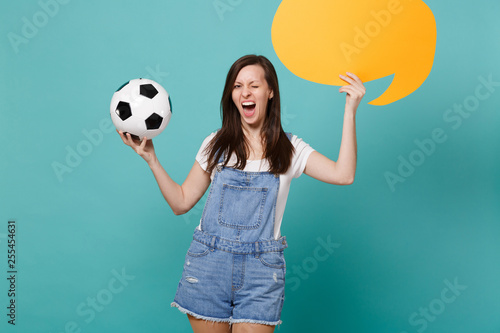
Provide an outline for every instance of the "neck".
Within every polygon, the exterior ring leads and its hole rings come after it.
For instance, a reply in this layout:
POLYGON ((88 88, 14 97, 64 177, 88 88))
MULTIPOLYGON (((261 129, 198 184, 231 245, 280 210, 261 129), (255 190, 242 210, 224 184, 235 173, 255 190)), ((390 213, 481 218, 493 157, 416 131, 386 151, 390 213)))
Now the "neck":
POLYGON ((257 139, 261 139, 261 134, 262 126, 254 127, 250 126, 246 125, 248 126, 243 125, 242 127, 244 135, 249 139, 252 140, 257 139))
POLYGON ((263 158, 264 146, 265 144, 261 134, 261 127, 257 128, 243 126, 243 133, 248 146, 246 147, 250 150, 246 152, 248 153, 247 159, 252 160, 259 160, 263 158))

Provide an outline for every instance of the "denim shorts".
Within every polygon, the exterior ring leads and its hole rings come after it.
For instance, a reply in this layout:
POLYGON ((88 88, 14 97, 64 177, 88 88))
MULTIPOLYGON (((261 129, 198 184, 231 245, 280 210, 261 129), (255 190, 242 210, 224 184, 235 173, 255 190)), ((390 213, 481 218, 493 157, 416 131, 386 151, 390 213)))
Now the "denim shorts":
POLYGON ((284 300, 285 278, 286 270, 283 250, 273 251, 268 248, 263 252, 246 253, 242 254, 237 251, 229 251, 224 247, 212 246, 193 239, 185 258, 183 273, 173 302, 171 306, 176 307, 182 312, 198 318, 216 322, 238 323, 243 322, 272 325, 281 324, 280 317, 284 300))

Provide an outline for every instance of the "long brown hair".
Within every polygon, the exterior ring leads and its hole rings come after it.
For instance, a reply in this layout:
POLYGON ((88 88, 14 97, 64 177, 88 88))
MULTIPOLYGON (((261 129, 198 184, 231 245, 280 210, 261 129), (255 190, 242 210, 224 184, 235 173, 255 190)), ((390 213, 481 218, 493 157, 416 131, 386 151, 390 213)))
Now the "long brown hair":
POLYGON ((232 93, 235 80, 241 69, 249 65, 259 65, 264 69, 266 82, 273 93, 273 97, 267 102, 266 115, 261 132, 264 149, 264 157, 268 160, 270 167, 269 173, 281 174, 286 172, 291 164, 291 160, 294 148, 281 126, 280 98, 277 74, 271 62, 265 56, 247 55, 238 59, 231 67, 227 75, 221 101, 221 106, 222 127, 211 140, 205 151, 208 156, 207 172, 211 173, 223 155, 223 166, 227 165, 232 154, 236 155, 237 161, 234 167, 241 170, 245 168, 249 150, 249 146, 243 132, 240 114, 232 99, 232 93))

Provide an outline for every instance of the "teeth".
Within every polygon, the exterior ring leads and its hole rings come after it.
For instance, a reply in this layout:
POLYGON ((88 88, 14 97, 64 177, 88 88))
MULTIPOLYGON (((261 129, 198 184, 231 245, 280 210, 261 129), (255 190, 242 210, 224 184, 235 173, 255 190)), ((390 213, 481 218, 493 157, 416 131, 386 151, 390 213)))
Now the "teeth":
POLYGON ((245 102, 241 104, 244 106, 248 106, 255 105, 255 103, 251 102, 245 102))

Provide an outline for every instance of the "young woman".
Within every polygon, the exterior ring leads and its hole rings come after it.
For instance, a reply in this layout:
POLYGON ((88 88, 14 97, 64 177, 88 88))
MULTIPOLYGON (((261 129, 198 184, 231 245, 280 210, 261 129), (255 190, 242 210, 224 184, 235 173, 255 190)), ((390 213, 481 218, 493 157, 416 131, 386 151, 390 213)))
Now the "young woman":
POLYGON ((129 146, 147 162, 153 173, 164 197, 175 214, 183 214, 191 209, 211 186, 199 226, 195 229, 192 242, 186 255, 183 273, 172 305, 187 314, 194 332, 273 332, 276 325, 281 323, 280 316, 284 298, 285 278, 285 262, 282 251, 287 247, 286 239, 279 232, 291 180, 304 173, 326 183, 344 185, 353 183, 356 167, 356 151, 355 117, 357 108, 365 92, 363 82, 351 72, 340 76, 347 84, 338 90, 347 93, 342 136, 338 160, 333 161, 317 152, 296 136, 284 133, 281 124, 278 79, 273 65, 264 56, 248 55, 237 60, 228 72, 221 102, 222 116, 222 128, 204 140, 191 170, 182 186, 173 181, 158 161, 151 140, 134 141, 129 134, 119 133, 124 143, 129 146))

